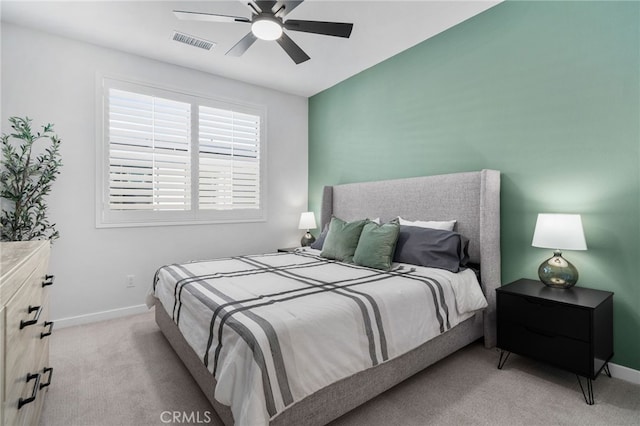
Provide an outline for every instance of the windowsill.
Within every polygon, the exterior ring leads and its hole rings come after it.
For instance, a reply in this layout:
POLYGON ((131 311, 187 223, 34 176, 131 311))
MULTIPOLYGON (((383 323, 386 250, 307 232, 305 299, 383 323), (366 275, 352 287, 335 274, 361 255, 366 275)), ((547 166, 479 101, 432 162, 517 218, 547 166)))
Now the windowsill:
POLYGON ((260 218, 256 219, 239 219, 217 220, 196 220, 185 222, 187 221, 159 221, 155 222, 151 221, 143 222, 119 222, 109 223, 101 222, 96 224, 96 229, 121 228, 146 227, 152 227, 156 226, 160 227, 169 226, 179 226, 202 225, 229 224, 240 223, 261 223, 266 222, 266 218, 260 218))

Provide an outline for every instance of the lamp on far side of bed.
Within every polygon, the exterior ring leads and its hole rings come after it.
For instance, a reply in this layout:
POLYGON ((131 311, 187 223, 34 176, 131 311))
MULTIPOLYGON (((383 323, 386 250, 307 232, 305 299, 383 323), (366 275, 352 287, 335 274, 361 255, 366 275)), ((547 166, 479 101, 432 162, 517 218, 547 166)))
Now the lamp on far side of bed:
POLYGON ((554 249, 554 255, 542 263, 537 271, 540 279, 546 286, 557 288, 569 288, 576 284, 579 275, 575 266, 565 259, 562 255, 561 249, 568 250, 586 250, 587 248, 580 214, 538 214, 533 237, 532 246, 537 247, 554 249))
POLYGON ((298 229, 305 229, 306 231, 301 240, 301 246, 305 247, 311 245, 315 241, 315 237, 309 232, 310 229, 314 229, 317 227, 314 212, 302 212, 300 218, 299 225, 298 229))

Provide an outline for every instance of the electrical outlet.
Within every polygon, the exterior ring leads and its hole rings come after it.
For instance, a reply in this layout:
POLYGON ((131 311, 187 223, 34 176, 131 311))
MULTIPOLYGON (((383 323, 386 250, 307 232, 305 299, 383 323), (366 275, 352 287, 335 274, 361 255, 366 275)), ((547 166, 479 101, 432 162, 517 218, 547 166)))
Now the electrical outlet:
POLYGON ((135 287, 135 275, 127 275, 126 278, 126 287, 128 288, 135 287))

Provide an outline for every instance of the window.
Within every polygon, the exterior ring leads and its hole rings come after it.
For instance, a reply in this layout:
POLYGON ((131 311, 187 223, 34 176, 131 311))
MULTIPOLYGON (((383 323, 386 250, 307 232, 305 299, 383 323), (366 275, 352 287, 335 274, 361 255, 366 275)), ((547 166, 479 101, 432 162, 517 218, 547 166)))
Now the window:
POLYGON ((263 189, 264 109, 259 107, 236 104, 148 86, 104 78, 102 82, 102 127, 98 160, 97 226, 130 226, 203 222, 255 221, 264 220, 263 189))
POLYGON ((191 210, 191 104, 110 88, 108 95, 108 118, 107 139, 109 150, 109 189, 108 209, 115 211, 146 211, 191 210))
POLYGON ((260 205, 260 117, 255 115, 202 106, 199 110, 199 148, 198 152, 199 166, 198 205, 201 210, 246 208, 247 209, 258 209, 260 205))

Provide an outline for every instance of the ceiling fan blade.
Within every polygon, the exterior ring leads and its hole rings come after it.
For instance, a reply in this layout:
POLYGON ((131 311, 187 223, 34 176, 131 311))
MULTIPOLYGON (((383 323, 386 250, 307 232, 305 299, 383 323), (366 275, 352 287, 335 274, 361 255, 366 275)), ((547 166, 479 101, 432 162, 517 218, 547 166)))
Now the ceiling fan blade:
POLYGON ((319 34, 340 37, 349 38, 354 24, 348 23, 329 22, 296 20, 287 20, 284 24, 284 28, 289 30, 319 34))
POLYGON ((259 8, 263 13, 270 13, 274 12, 273 8, 276 4, 278 2, 276 1, 255 0, 255 2, 259 8))
POLYGON ((250 19, 242 17, 223 15, 206 13, 186 11, 177 10, 173 10, 173 12, 178 19, 185 20, 190 20, 212 22, 232 22, 230 23, 237 22, 249 23, 250 19))
POLYGON ((290 38, 284 33, 276 40, 279 44, 297 65, 306 61, 310 59, 310 57, 290 38))
POLYGON ((302 3, 302 0, 279 0, 275 9, 278 11, 284 6, 284 8, 280 14, 278 14, 278 16, 283 17, 287 15, 298 6, 302 3))
POLYGON ((250 32, 245 36, 228 51, 227 50, 226 55, 238 57, 245 53, 245 52, 257 39, 255 35, 251 32, 250 32))

